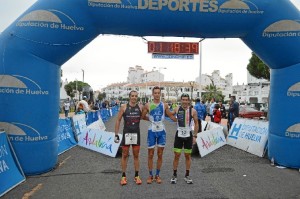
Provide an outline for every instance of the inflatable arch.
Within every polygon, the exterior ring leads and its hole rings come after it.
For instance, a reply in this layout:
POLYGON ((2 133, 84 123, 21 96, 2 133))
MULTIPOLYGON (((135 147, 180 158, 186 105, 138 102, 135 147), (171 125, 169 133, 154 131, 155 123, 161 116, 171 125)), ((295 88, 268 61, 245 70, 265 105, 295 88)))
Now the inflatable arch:
POLYGON ((0 127, 8 133, 24 170, 27 175, 45 172, 53 168, 57 161, 57 147, 56 134, 58 123, 60 66, 100 34, 116 34, 140 36, 172 36, 206 38, 239 38, 270 66, 271 72, 269 147, 269 157, 274 159, 278 164, 294 168, 300 168, 300 119, 299 115, 300 105, 300 11, 288 0, 157 0, 39 0, 4 31, 0 36, 0 127))

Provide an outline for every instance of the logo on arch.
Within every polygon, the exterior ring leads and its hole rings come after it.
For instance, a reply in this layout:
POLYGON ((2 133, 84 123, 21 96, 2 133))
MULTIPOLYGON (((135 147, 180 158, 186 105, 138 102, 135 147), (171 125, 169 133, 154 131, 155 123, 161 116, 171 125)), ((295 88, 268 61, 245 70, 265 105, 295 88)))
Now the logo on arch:
POLYGON ((275 38, 294 37, 300 37, 300 20, 280 20, 268 26, 263 32, 262 36, 268 38, 275 38))
POLYGON ((24 15, 16 24, 17 27, 27 28, 28 27, 36 28, 55 29, 59 30, 76 31, 83 31, 85 27, 78 26, 72 18, 66 14, 60 11, 56 10, 36 10, 24 15))
POLYGON ((226 13, 231 14, 262 14, 265 12, 259 9, 257 5, 250 1, 236 0, 228 0, 221 5, 220 6, 218 12, 226 14, 226 13))
POLYGON ((288 97, 300 97, 300 82, 299 82, 295 84, 288 89, 287 94, 288 97))
POLYGON ((300 124, 296 124, 292 126, 287 129, 285 133, 285 136, 291 138, 295 138, 299 139, 300 137, 300 124))

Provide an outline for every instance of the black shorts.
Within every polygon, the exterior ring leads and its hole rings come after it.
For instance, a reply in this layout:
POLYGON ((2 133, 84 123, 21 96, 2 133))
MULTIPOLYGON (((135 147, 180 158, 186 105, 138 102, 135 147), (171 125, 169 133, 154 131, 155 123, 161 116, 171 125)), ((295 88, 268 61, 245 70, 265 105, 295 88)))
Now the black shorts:
POLYGON ((181 153, 181 152, 184 147, 184 153, 192 153, 193 137, 192 132, 190 132, 190 136, 186 138, 184 138, 178 137, 178 131, 176 131, 176 133, 174 143, 174 149, 173 147, 174 152, 181 153))
POLYGON ((131 146, 129 145, 136 146, 140 146, 140 133, 134 133, 137 134, 137 144, 132 144, 126 145, 125 142, 125 134, 127 133, 123 132, 122 141, 121 142, 121 146, 131 146))

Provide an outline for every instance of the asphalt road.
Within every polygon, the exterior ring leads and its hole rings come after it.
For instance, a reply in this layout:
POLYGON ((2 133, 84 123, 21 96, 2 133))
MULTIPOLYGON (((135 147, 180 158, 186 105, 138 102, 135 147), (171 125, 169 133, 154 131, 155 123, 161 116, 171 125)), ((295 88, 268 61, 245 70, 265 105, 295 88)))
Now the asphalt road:
MULTIPOLYGON (((148 177, 147 160, 146 135, 148 123, 144 121, 141 124, 142 137, 141 142, 140 164, 141 166, 140 175, 143 181, 143 185, 136 185, 133 181, 134 173, 132 156, 129 157, 127 173, 128 184, 122 187, 119 183, 121 175, 120 160, 120 156, 113 158, 79 147, 76 147, 59 156, 59 161, 56 168, 52 171, 41 175, 27 177, 26 181, 2 197, 6 199, 19 198, 59 198, 87 198, 114 199, 125 198, 123 199, 136 198, 150 199, 157 198, 183 199, 196 198, 219 199, 224 198, 241 199, 256 199, 279 198, 285 199, 300 198, 300 174, 298 170, 288 169, 282 169, 270 166, 269 160, 265 158, 260 158, 229 146, 225 146, 210 154, 202 158, 197 156, 193 158, 191 173, 190 174, 195 184, 189 185, 183 181, 185 171, 183 154, 181 157, 178 170, 178 184, 170 184, 170 179, 172 175, 172 170, 173 152, 172 152, 175 129, 175 125, 166 121, 167 135, 167 144, 165 149, 163 166, 161 172, 162 184, 146 184, 146 178, 148 177)), ((106 123, 107 130, 113 132, 115 118, 112 119, 106 123)))

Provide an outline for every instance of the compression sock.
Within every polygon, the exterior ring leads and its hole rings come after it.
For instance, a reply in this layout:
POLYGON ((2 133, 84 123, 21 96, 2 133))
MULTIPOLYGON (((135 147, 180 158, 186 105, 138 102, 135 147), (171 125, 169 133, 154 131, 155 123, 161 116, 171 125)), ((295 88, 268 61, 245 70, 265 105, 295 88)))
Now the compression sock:
POLYGON ((173 176, 175 176, 176 178, 177 174, 177 170, 173 170, 173 176))
POLYGON ((153 173, 151 169, 149 172, 150 177, 151 176, 153 176, 153 173))
POLYGON ((184 176, 189 176, 189 170, 186 170, 186 175, 184 176))
POLYGON ((158 169, 156 169, 156 176, 159 176, 160 172, 160 170, 158 169))

